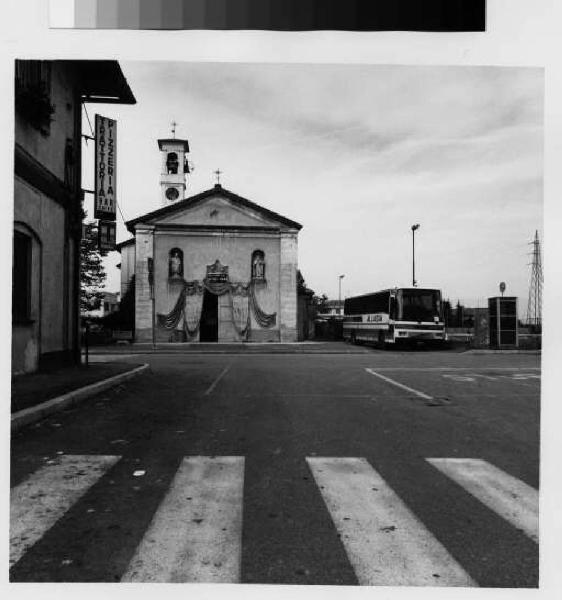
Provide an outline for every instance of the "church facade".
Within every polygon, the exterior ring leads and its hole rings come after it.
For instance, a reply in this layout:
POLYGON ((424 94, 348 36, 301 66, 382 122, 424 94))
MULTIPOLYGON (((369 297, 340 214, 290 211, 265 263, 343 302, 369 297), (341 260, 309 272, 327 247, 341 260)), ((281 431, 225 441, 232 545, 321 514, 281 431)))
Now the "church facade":
POLYGON ((298 235, 301 225, 235 194, 219 185, 184 200, 185 185, 187 140, 172 139, 158 141, 163 156, 161 180, 162 207, 128 222, 127 227, 134 237, 121 245, 121 293, 126 293, 134 275, 135 305, 135 342, 230 342, 253 341, 292 342, 297 340, 297 297, 298 235))

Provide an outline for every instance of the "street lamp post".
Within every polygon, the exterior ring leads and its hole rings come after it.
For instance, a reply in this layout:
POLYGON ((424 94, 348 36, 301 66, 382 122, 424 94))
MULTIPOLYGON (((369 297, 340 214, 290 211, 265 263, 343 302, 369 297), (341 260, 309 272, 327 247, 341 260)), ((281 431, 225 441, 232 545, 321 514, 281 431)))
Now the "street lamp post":
POLYGON ((342 279, 346 276, 342 274, 343 275, 339 275, 339 289, 338 306, 338 310, 341 310, 341 285, 342 279))
POLYGON ((415 224, 411 226, 412 234, 412 287, 416 287, 417 283, 415 277, 415 232, 420 226, 419 224, 415 224))

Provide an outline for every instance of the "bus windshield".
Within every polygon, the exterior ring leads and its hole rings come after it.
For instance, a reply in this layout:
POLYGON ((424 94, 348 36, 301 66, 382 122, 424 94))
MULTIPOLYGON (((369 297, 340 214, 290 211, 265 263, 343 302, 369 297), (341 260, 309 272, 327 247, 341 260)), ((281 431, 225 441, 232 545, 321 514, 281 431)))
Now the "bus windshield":
POLYGON ((441 311, 440 292, 437 290, 402 290, 400 308, 400 319, 406 321, 433 321, 435 316, 440 317, 441 311))

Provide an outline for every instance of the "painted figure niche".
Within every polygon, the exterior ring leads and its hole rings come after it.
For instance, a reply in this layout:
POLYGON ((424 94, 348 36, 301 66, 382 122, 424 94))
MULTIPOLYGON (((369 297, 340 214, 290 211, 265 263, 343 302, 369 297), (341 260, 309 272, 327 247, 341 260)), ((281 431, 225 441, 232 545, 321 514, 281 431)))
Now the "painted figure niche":
POLYGON ((174 279, 183 278, 184 273, 183 262, 183 253, 181 249, 177 248, 173 248, 169 254, 169 278, 174 279))
POLYGON ((252 260, 251 271, 253 280, 265 280, 265 256, 263 251, 259 250, 255 250, 252 255, 252 260))

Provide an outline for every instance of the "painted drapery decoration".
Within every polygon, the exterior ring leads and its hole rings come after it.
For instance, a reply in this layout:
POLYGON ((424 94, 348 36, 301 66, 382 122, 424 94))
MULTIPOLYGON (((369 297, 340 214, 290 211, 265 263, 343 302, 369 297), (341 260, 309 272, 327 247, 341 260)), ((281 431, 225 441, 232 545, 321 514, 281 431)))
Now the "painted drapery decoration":
POLYGON ((199 329, 200 320, 203 302, 204 292, 204 287, 195 282, 189 286, 184 286, 185 291, 183 312, 184 324, 184 330, 189 339, 190 338, 196 335, 199 329))
POLYGON ((183 281, 183 286, 174 307, 167 315, 157 314, 157 320, 158 326, 167 330, 183 329, 189 340, 193 338, 199 330, 204 294, 206 290, 213 294, 220 296, 229 294, 231 304, 233 325, 242 339, 247 340, 250 329, 250 311, 261 328, 270 328, 276 324, 277 313, 268 314, 264 312, 259 305, 256 295, 256 287, 254 281, 247 283, 232 283, 227 280, 208 277, 202 281, 183 281), (183 326, 179 325, 183 319, 183 326))
POLYGON ((269 328, 275 325, 276 321, 276 313, 268 314, 263 311, 260 307, 255 293, 256 285, 253 280, 249 285, 250 290, 249 301, 251 308, 253 314, 258 324, 263 328, 269 328))
POLYGON ((249 304, 250 290, 251 286, 239 284, 232 285, 230 292, 230 297, 233 323, 236 330, 243 340, 247 340, 250 327, 250 313, 249 304))

